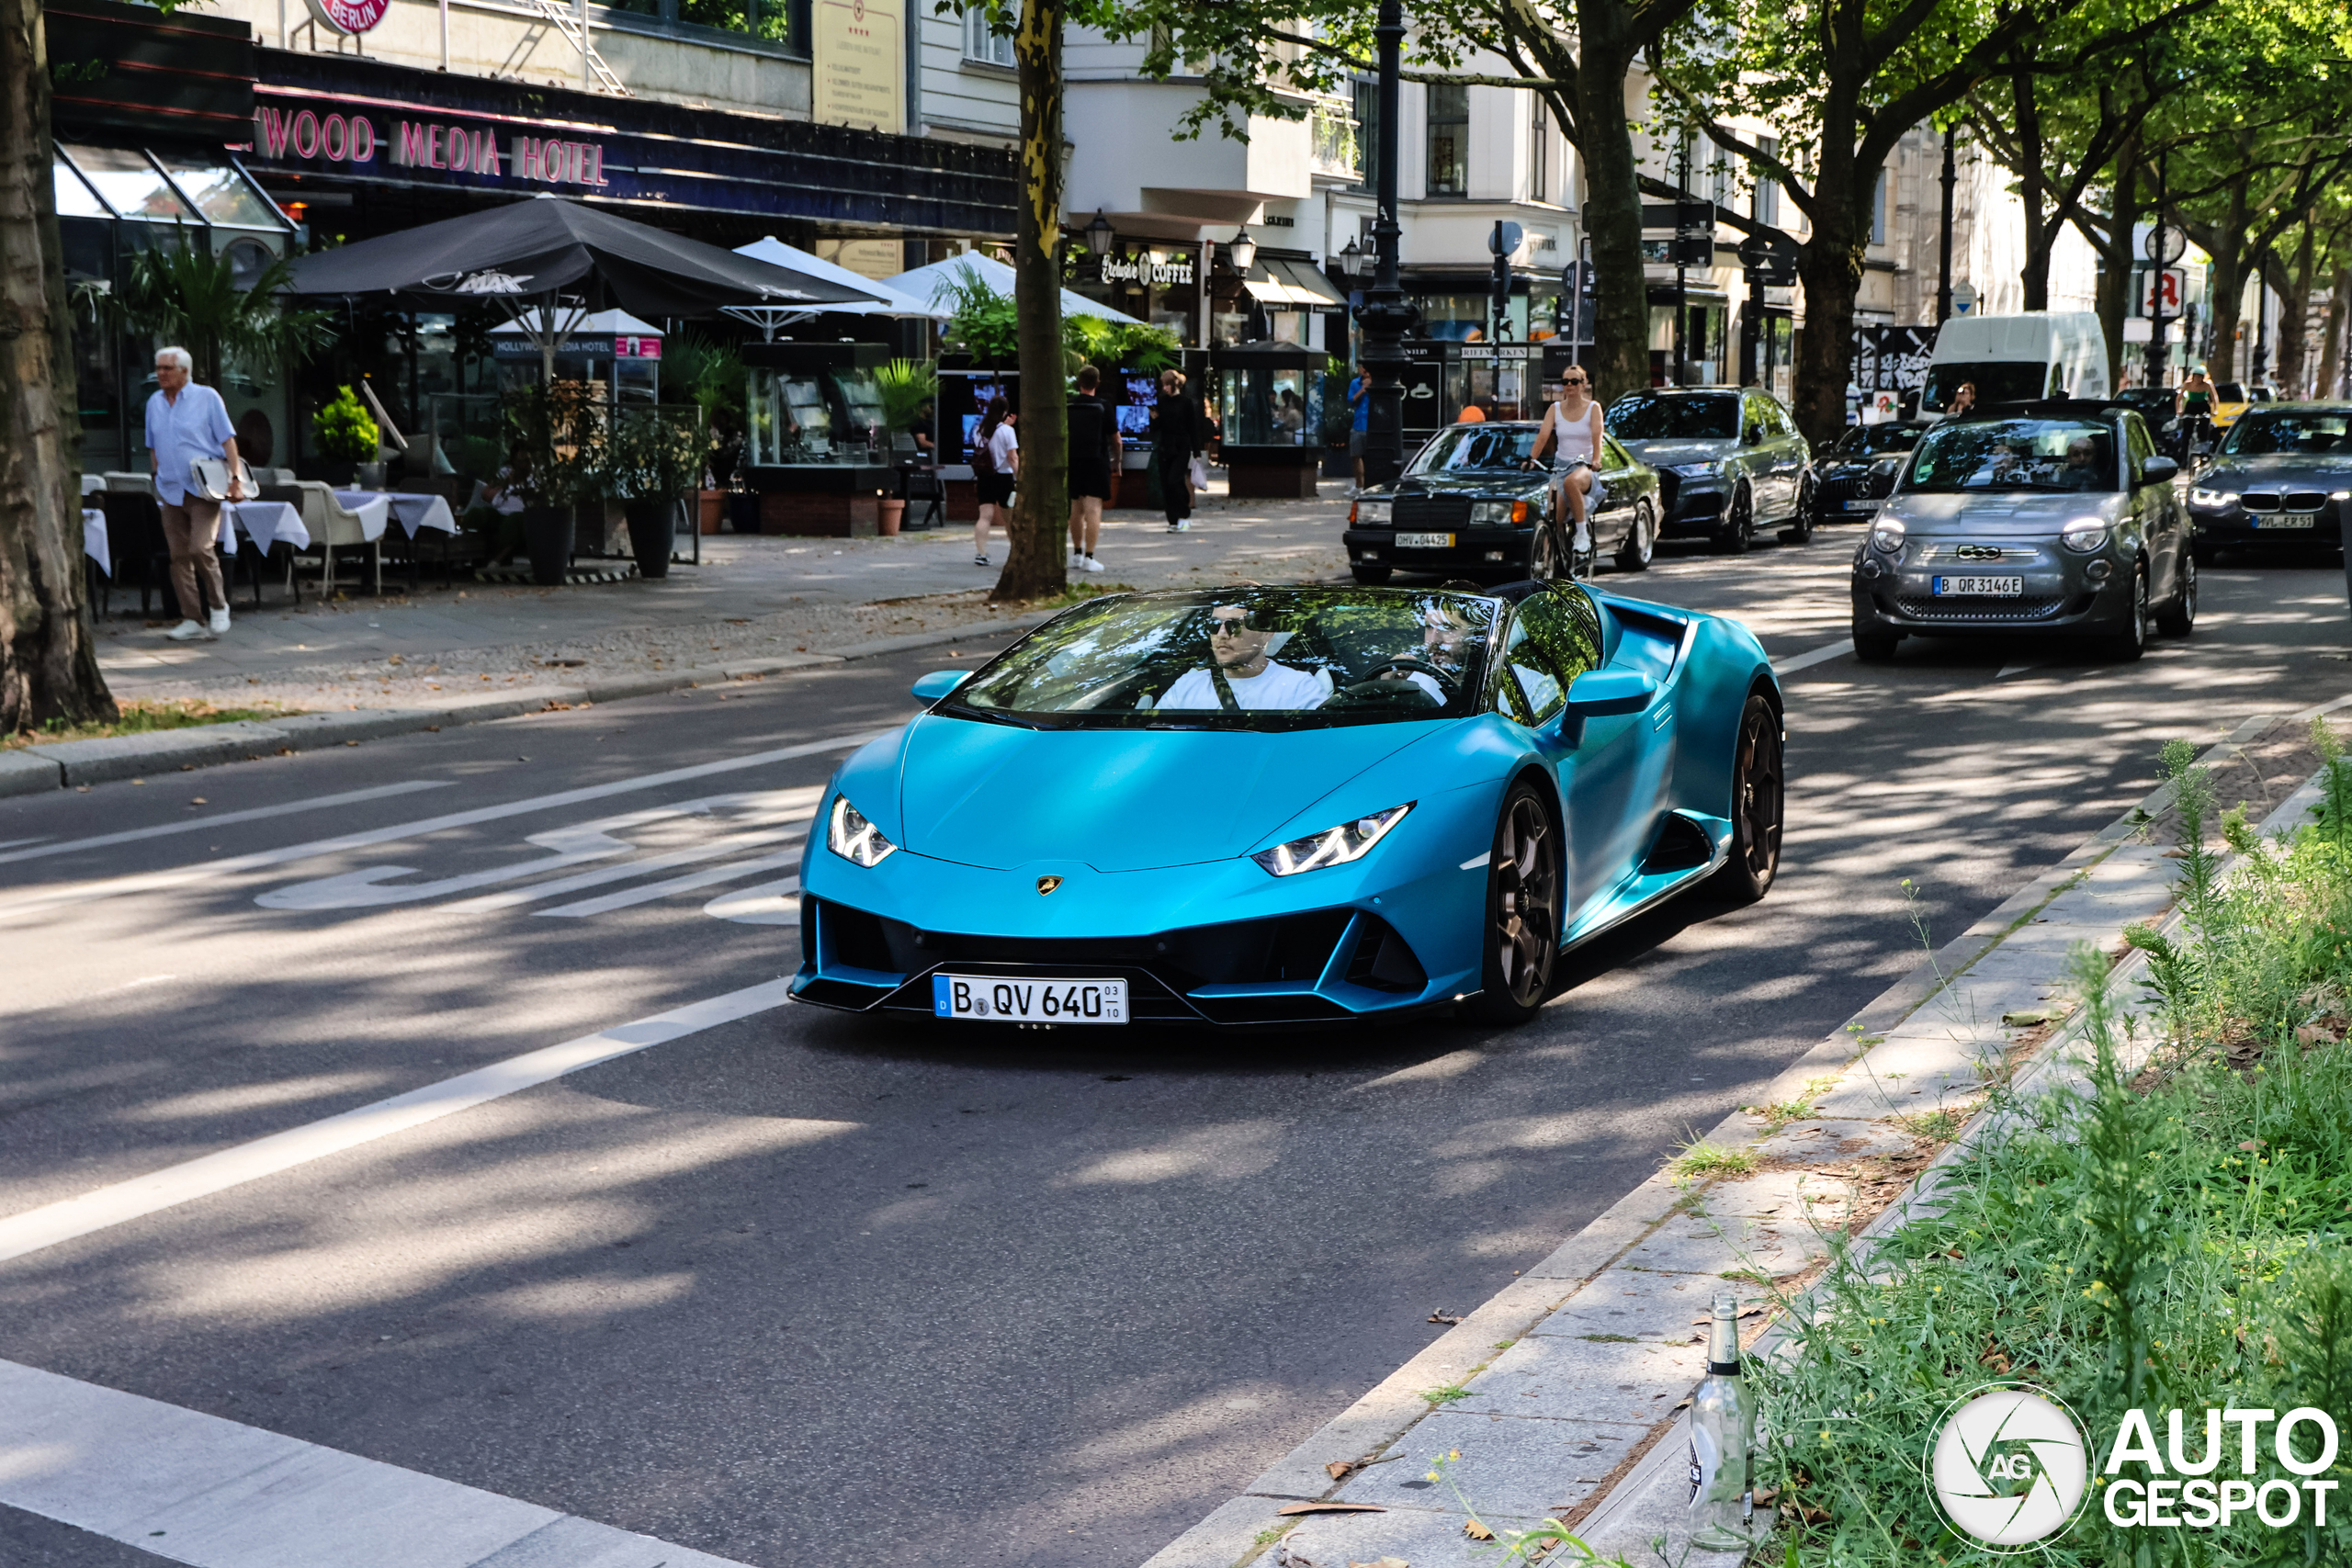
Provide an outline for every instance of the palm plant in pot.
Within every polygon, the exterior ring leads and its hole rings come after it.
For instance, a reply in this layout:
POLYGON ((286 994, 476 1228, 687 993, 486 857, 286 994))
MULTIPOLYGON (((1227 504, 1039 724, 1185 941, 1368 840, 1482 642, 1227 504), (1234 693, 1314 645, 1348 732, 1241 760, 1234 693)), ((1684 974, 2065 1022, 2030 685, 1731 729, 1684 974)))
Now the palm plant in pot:
POLYGON ((520 387, 508 393, 504 403, 510 485, 527 502, 521 520, 535 584, 561 586, 572 550, 573 510, 580 502, 601 502, 608 438, 604 409, 584 381, 560 379, 551 383, 520 387))
POLYGON ((631 408, 622 412, 608 446, 606 476, 611 493, 622 498, 634 557, 644 578, 665 578, 673 546, 678 506, 697 488, 712 452, 698 404, 631 408))

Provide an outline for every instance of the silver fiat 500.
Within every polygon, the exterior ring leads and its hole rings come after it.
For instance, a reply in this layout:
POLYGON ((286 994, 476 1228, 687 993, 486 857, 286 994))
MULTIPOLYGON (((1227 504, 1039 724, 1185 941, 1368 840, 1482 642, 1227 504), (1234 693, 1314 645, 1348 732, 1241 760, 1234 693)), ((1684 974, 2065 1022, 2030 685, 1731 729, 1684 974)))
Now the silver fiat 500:
POLYGON ((2194 624, 2197 569, 2172 459, 2158 455, 2141 415, 2120 406, 2060 401, 1994 408, 1978 416, 1942 422, 1923 434, 1853 558, 1853 637, 1858 655, 1867 660, 1891 660, 1904 637, 2065 631, 2098 638, 2120 659, 2137 659, 2146 647, 2151 624, 2170 635, 2186 635, 2194 624))

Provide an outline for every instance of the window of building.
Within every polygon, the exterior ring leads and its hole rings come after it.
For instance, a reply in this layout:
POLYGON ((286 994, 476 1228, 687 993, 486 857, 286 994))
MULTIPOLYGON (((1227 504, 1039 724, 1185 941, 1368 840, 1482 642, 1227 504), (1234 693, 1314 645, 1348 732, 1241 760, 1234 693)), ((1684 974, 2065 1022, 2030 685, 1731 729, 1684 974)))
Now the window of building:
POLYGON ((1376 79, 1358 74, 1351 83, 1359 155, 1360 186, 1376 183, 1379 128, 1378 119, 1378 90, 1376 79))
POLYGON ((1875 180, 1870 242, 1873 244, 1885 244, 1888 237, 1887 212, 1888 174, 1882 168, 1875 180))
POLYGON ((1428 115, 1428 194, 1432 197, 1466 195, 1466 160, 1468 131, 1468 89, 1466 85, 1431 85, 1427 89, 1428 115))
POLYGON ((1530 153, 1530 199, 1539 202, 1551 202, 1554 198, 1550 171, 1550 114, 1548 105, 1541 96, 1531 95, 1532 107, 1530 153))
MULTIPOLYGON (((1780 223, 1780 192, 1777 183, 1766 177, 1759 172, 1755 180, 1753 206, 1753 216, 1758 222, 1777 227, 1780 223)), ((1769 156, 1777 158, 1779 152, 1779 139, 1774 137, 1760 137, 1756 141, 1758 151, 1769 156)))
POLYGON ((1013 39, 1008 35, 997 33, 990 28, 986 11, 976 6, 965 13, 964 57, 970 62, 1011 68, 1017 67, 1013 39))

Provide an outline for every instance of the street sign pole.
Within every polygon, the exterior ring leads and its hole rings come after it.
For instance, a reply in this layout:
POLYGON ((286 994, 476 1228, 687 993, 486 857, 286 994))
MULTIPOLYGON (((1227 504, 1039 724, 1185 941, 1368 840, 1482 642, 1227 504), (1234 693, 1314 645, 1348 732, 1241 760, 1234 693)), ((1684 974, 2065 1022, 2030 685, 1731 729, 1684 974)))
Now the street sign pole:
MULTIPOLYGON (((2161 387, 2168 384, 2168 350, 2160 277, 2153 303, 2146 377, 2147 386, 2161 387)), ((2166 180, 2166 153, 2160 152, 2157 174, 2156 225, 2151 231, 2145 247, 2159 270, 2179 257, 2164 254, 2171 249, 2168 235, 2177 233, 2166 221, 2168 197, 2166 180)), ((2186 254, 2184 237, 2180 254, 2186 254)))
POLYGON ((1368 483, 1393 482, 1403 467, 1403 373, 1407 361, 1402 339, 1417 321, 1417 312, 1403 298, 1398 269, 1400 231, 1396 215, 1400 49, 1405 31, 1400 0, 1381 0, 1375 33, 1378 49, 1376 164, 1375 269, 1374 282, 1356 315, 1363 333, 1362 361, 1369 374, 1364 468, 1368 483))

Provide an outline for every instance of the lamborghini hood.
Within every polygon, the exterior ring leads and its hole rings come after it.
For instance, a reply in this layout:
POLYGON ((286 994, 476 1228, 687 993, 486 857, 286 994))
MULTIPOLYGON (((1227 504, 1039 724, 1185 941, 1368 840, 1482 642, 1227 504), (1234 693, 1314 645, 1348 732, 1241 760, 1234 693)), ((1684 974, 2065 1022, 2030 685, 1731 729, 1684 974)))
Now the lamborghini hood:
POLYGON ((1035 730, 989 723, 926 716, 913 724, 901 754, 900 843, 926 857, 991 869, 1012 869, 1038 861, 1078 861, 1104 873, 1203 863, 1240 855, 1318 798, 1380 761, 1453 720, 1373 724, 1277 733, 1149 730, 1035 730))

